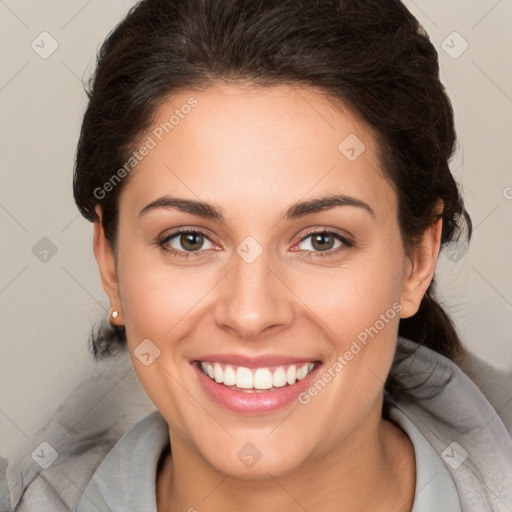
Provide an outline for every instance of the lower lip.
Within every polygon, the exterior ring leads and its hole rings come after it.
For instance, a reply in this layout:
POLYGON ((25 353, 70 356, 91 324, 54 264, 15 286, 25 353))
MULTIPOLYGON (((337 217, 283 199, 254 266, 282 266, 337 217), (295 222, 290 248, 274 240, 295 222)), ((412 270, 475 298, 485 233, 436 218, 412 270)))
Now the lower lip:
POLYGON ((212 379, 204 374, 199 367, 198 363, 193 363, 193 366, 204 389, 208 396, 221 405, 237 413, 254 414, 261 414, 274 412, 285 407, 298 400, 298 396, 308 388, 318 369, 318 365, 303 379, 292 385, 287 385, 268 392, 252 392, 236 391, 216 382, 212 379))

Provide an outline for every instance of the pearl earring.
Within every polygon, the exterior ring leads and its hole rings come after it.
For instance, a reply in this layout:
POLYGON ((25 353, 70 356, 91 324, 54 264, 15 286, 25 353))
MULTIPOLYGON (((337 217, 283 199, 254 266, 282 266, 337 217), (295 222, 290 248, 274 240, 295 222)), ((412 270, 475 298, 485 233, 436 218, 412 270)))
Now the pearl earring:
POLYGON ((119 315, 118 311, 111 307, 109 312, 109 316, 110 318, 115 320, 119 315))

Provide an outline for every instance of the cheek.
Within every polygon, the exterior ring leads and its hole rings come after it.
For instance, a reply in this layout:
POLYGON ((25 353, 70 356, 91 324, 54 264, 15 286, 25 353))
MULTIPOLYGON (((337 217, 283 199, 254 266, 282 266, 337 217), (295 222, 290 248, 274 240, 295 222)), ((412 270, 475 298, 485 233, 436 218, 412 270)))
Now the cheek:
MULTIPOLYGON (((403 275, 403 254, 400 243, 394 249, 369 251, 354 263, 332 272, 328 279, 324 275, 310 275, 298 292, 317 317, 317 325, 322 325, 332 344, 332 354, 320 378, 329 382, 327 391, 322 391, 322 398, 316 401, 317 389, 309 389, 303 400, 310 401, 310 412, 313 417, 323 414, 321 410, 325 403, 344 404, 344 410, 350 410, 355 415, 364 414, 371 405, 378 401, 391 366, 395 350, 401 306, 399 302, 403 275)), ((349 428, 348 422, 354 417, 346 418, 341 414, 333 420, 333 431, 349 428)))
POLYGON ((154 259, 133 256, 120 271, 120 291, 126 328, 130 343, 135 343, 137 339, 146 338, 163 339, 176 338, 184 327, 194 315, 201 299, 214 284, 212 272, 204 269, 178 269, 162 264, 155 264, 154 259))
POLYGON ((331 268, 298 274, 292 277, 294 291, 301 300, 314 314, 318 323, 325 327, 341 346, 336 348, 342 349, 344 343, 355 338, 360 333, 372 326, 384 315, 388 313, 385 324, 387 331, 390 325, 397 325, 399 318, 397 312, 400 308, 399 302, 402 286, 402 277, 403 273, 401 253, 397 251, 387 256, 377 250, 353 261, 341 264, 339 268, 331 268))
MULTIPOLYGON (((179 425, 188 425, 186 418, 201 422, 201 418, 195 418, 200 413, 193 407, 187 408, 187 397, 183 395, 183 390, 179 382, 189 382, 191 378, 191 368, 183 363, 184 351, 203 314, 201 299, 214 284, 204 270, 176 269, 165 263, 165 260, 155 256, 155 251, 140 249, 131 252, 127 258, 120 260, 118 269, 120 285, 120 293, 128 344, 135 372, 150 398, 160 411, 172 411, 174 420, 179 425), (138 349, 149 345, 141 345, 143 341, 149 339, 158 349, 158 359, 146 366, 138 360, 139 354, 148 350, 138 349)), ((148 346, 154 351, 153 345, 148 346)))

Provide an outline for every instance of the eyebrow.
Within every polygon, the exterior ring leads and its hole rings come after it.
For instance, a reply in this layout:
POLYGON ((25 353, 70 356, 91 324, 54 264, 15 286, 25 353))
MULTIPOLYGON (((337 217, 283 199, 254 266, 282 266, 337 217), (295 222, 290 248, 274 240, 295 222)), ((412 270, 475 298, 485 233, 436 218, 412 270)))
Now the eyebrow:
MULTIPOLYGON (((341 206, 357 207, 369 212, 375 219, 375 214, 373 210, 367 203, 355 198, 341 194, 337 194, 295 203, 289 207, 279 219, 281 221, 288 221, 300 218, 315 213, 341 206)), ((181 198, 166 195, 155 200, 144 207, 139 213, 139 217, 142 216, 152 210, 160 208, 176 208, 184 212, 200 217, 219 221, 225 223, 225 219, 222 208, 207 202, 181 198)))

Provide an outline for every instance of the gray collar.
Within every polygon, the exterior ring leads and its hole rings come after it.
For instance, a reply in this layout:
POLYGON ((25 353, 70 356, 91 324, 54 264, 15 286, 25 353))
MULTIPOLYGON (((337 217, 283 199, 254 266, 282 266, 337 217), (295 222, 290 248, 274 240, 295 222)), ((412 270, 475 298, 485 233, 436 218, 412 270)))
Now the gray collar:
POLYGON ((457 488, 463 512, 510 512, 512 508, 512 440, 498 414, 477 387, 457 365, 443 356, 425 347, 399 337, 399 348, 414 352, 411 356, 393 366, 392 372, 409 391, 397 400, 388 399, 393 405, 407 416, 427 440, 440 457, 450 473, 457 488))
POLYGON ((135 424, 115 445, 96 470, 74 512, 112 512, 134 510, 148 512, 156 512, 156 474, 158 461, 169 440, 168 425, 157 409, 135 424))

